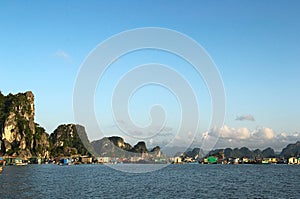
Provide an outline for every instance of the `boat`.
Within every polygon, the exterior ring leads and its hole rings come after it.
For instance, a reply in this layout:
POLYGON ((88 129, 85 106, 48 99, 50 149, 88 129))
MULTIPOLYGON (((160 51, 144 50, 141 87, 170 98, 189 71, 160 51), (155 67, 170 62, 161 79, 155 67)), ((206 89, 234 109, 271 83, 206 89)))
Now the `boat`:
POLYGON ((29 163, 22 162, 18 162, 20 163, 15 163, 16 166, 25 166, 29 163))
POLYGON ((0 173, 2 173, 3 169, 1 165, 0 168, 0 173))
POLYGON ((26 166, 27 164, 27 162, 25 162, 20 158, 19 157, 15 159, 15 165, 18 166, 26 166))

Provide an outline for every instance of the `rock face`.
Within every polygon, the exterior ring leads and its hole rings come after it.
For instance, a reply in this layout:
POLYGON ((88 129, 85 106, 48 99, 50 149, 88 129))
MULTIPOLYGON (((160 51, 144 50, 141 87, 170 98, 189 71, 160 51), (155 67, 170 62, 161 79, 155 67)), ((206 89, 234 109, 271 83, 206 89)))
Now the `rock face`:
POLYGON ((293 157, 300 157, 300 141, 299 141, 294 144, 290 144, 286 146, 288 147, 285 147, 282 151, 280 155, 282 157, 288 158, 293 157))
POLYGON ((194 148, 193 150, 190 150, 186 151, 184 154, 183 153, 184 157, 189 157, 194 159, 198 159, 200 157, 204 156, 204 153, 202 149, 198 148, 194 148))
POLYGON ((262 157, 267 158, 271 158, 276 156, 275 153, 274 149, 273 149, 269 147, 265 149, 262 151, 262 157))
POLYGON ((105 137, 101 139, 96 141, 93 141, 91 144, 96 152, 97 154, 97 156, 108 157, 126 157, 130 156, 130 152, 118 147, 123 145, 119 142, 121 140, 119 138, 115 139, 117 137, 111 137, 109 138, 105 137), (117 141, 118 139, 119 141, 117 141))
POLYGON ((60 157, 76 155, 90 155, 89 151, 86 148, 82 142, 81 138, 80 137, 79 132, 86 135, 85 131, 83 126, 72 124, 65 124, 58 126, 58 128, 50 135, 51 151, 51 157, 60 157))
POLYGON ((32 148, 35 153, 36 156, 38 157, 49 158, 50 156, 50 148, 49 135, 46 133, 44 128, 39 126, 38 124, 35 124, 35 133, 33 141, 33 148, 32 148))
POLYGON ((276 155, 273 149, 269 147, 270 148, 267 148, 262 151, 258 149, 252 151, 246 147, 241 147, 243 148, 238 148, 230 149, 232 148, 221 149, 217 149, 209 152, 209 155, 216 155, 220 157, 222 157, 223 154, 225 158, 242 158, 244 157, 253 159, 262 158, 267 158, 276 157, 276 155))
POLYGON ((34 105, 34 97, 33 93, 29 91, 25 93, 20 93, 15 95, 9 94, 7 97, 0 93, 0 153, 3 155, 17 155, 25 158, 29 158, 33 156, 46 157, 49 155, 49 142, 47 142, 48 133, 46 134, 45 130, 34 123, 34 116, 35 112, 34 105))
POLYGON ((145 142, 141 141, 139 142, 134 146, 132 151, 138 153, 148 153, 148 150, 147 150, 145 142))
POLYGON ((106 137, 96 141, 93 141, 91 144, 96 152, 99 156, 116 157, 130 157, 134 156, 138 154, 146 153, 151 154, 155 156, 160 156, 161 152, 160 151, 160 147, 158 146, 155 147, 149 152, 146 146, 145 142, 139 142, 133 147, 129 144, 125 142, 124 142, 123 138, 117 136, 114 136, 110 137, 106 137))
POLYGON ((261 150, 259 149, 257 149, 253 151, 253 153, 256 158, 263 158, 263 155, 261 150))
POLYGON ((123 138, 117 136, 113 136, 108 138, 109 140, 110 141, 116 146, 124 150, 129 151, 133 149, 131 145, 125 142, 124 142, 123 138))

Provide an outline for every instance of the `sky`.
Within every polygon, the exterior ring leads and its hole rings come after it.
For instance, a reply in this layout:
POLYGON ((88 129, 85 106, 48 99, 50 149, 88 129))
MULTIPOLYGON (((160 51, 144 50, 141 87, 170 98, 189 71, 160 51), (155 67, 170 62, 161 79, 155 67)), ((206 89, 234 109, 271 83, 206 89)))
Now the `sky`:
MULTIPOLYGON (((204 137, 208 139, 219 138, 215 147, 237 147, 264 148, 271 146, 278 150, 290 143, 300 140, 300 91, 300 59, 300 5, 299 1, 272 1, 268 0, 240 1, 235 0, 223 1, 134 1, 63 1, 46 2, 34 1, 0 1, 0 90, 5 94, 23 92, 30 90, 35 94, 35 120, 50 133, 61 123, 75 123, 73 103, 73 94, 76 81, 84 62, 92 51, 102 42, 116 34, 136 28, 155 27, 171 29, 190 37, 202 46, 214 62, 222 78, 226 96, 226 113, 223 127, 209 128, 212 111, 211 97, 204 80, 190 64, 174 54, 155 49, 147 49, 129 53, 112 63, 99 80, 94 95, 94 111, 102 133, 88 132, 90 140, 98 139, 102 136, 117 135, 124 136, 127 141, 133 143, 140 139, 145 139, 149 145, 167 145, 172 139, 174 145, 181 144, 199 146, 204 137), (149 135, 121 132, 117 125, 125 121, 115 121, 111 105, 114 89, 122 77, 138 66, 146 63, 158 63, 167 65, 185 78, 192 87, 198 102, 200 125, 195 133, 188 132, 184 126, 184 132, 176 132, 180 129, 181 113, 180 99, 165 87, 153 84, 140 87, 128 102, 129 112, 133 123, 143 127, 150 123, 149 110, 154 104, 160 104, 166 113, 166 121, 162 130, 153 128, 149 135)), ((122 124, 129 128, 134 128, 127 124, 122 124)))

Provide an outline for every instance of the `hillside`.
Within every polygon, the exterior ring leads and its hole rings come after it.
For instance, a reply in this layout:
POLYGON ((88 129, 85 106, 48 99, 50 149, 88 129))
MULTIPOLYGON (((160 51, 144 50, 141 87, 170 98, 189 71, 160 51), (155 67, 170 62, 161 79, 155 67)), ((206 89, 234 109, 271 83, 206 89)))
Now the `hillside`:
POLYGON ((295 156, 298 157, 300 157, 300 141, 296 142, 295 144, 291 144, 287 145, 288 146, 284 148, 281 153, 280 156, 287 158, 295 156))
POLYGON ((51 134, 49 138, 51 146, 51 157, 59 157, 77 155, 90 155, 90 154, 82 142, 82 141, 78 133, 79 130, 80 132, 85 134, 85 132, 84 127, 80 126, 81 125, 69 124, 63 124, 59 126, 58 126, 56 130, 51 134))

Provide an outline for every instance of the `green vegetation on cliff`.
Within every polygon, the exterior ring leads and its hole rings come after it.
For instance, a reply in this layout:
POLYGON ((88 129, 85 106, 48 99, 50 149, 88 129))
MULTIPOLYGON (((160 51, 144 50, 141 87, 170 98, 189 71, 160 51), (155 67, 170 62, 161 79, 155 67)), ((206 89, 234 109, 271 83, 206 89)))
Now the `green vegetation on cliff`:
POLYGON ((50 136, 51 152, 51 156, 54 157, 70 156, 75 155, 91 155, 85 147, 80 138, 78 132, 78 128, 79 130, 81 126, 72 124, 63 124, 58 127, 50 136))
MULTIPOLYGON (((45 129, 38 124, 34 122, 34 116, 35 112, 34 105, 34 95, 31 91, 24 93, 19 93, 15 95, 11 94, 4 96, 0 91, 0 155, 19 156, 25 158, 29 158, 35 156, 44 158, 77 155, 89 155, 87 148, 90 146, 84 127, 72 124, 64 125, 60 125, 50 136, 46 133, 45 129)), ((90 147, 89 151, 93 151, 90 147)))
POLYGON ((48 137, 44 129, 38 127, 34 122, 34 97, 33 93, 29 91, 25 93, 19 93, 15 95, 11 94, 5 96, 0 92, 0 154, 5 155, 15 155, 23 157, 30 157, 34 156, 47 157, 48 153, 48 147, 49 143, 45 142, 37 138, 48 137))

